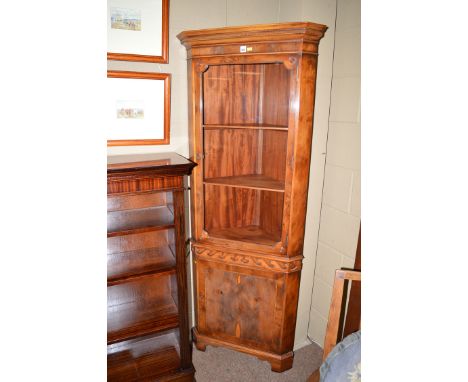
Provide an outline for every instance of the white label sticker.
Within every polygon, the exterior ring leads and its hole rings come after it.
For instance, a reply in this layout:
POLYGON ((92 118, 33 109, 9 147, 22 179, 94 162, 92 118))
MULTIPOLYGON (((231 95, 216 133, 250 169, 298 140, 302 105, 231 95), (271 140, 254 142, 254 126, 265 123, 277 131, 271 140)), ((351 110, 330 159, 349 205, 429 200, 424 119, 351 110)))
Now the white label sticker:
POLYGON ((247 47, 244 45, 242 46, 240 46, 240 51, 241 53, 245 53, 247 51, 247 47))

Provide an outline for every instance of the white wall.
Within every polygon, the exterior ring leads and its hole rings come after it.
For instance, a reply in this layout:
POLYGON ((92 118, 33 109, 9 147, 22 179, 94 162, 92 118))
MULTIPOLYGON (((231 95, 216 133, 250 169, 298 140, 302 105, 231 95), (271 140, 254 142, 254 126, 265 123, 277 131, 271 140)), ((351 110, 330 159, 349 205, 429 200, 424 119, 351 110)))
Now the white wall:
MULTIPOLYGON (((330 96, 332 77, 336 7, 336 0, 175 0, 170 1, 170 20, 169 65, 116 61, 108 61, 108 70, 124 70, 172 73, 171 122, 171 145, 152 146, 108 147, 108 154, 113 155, 126 153, 175 151, 183 155, 188 155, 188 129, 186 58, 186 51, 175 36, 183 30, 238 25, 293 21, 308 21, 326 24, 329 28, 320 43, 315 114, 314 119, 314 133, 312 145, 312 157, 304 249, 304 262, 301 281, 297 322, 295 348, 303 346, 308 343, 308 335, 315 341, 320 343, 319 336, 311 335, 314 331, 310 326, 317 325, 320 333, 322 322, 315 320, 313 324, 309 324, 315 268, 315 257, 319 241, 319 229, 325 161, 329 123, 330 96)), ((341 153, 332 150, 337 157, 341 153)))
POLYGON ((336 32, 330 112, 325 175, 314 281, 308 335, 314 342, 323 345, 332 291, 334 271, 342 266, 353 268, 360 220, 360 183, 361 179, 360 164, 360 15, 360 0, 337 0, 336 32))
POLYGON ((319 23, 329 26, 319 46, 319 51, 314 118, 314 128, 312 146, 309 188, 304 245, 304 258, 300 289, 297 322, 296 326, 295 345, 296 349, 310 343, 308 339, 309 315, 311 304, 315 267, 315 258, 318 241, 319 226, 326 152, 326 146, 329 122, 330 94, 331 90, 336 8, 336 0, 280 0, 280 21, 310 21, 319 23))

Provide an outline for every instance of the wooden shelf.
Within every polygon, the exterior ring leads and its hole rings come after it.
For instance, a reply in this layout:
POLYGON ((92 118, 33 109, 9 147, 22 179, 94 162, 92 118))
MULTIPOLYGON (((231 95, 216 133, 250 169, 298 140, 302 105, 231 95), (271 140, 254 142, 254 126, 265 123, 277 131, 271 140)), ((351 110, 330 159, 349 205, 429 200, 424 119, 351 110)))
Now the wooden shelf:
POLYGON ((111 253, 107 255, 107 281, 113 283, 124 281, 131 277, 136 277, 149 274, 168 271, 176 269, 176 264, 175 257, 169 246, 162 246, 154 248, 150 248, 118 253, 111 253))
POLYGON ((174 216, 170 209, 166 206, 159 206, 150 208, 114 211, 108 212, 107 217, 107 237, 125 235, 170 228, 174 226, 174 216))
POLYGON ((170 332, 158 335, 153 335, 109 345, 107 349, 108 379, 109 382, 129 382, 157 378, 164 375, 175 372, 179 369, 181 364, 179 344, 177 338, 177 334, 174 330, 170 332))
POLYGON ((284 192, 284 181, 281 181, 262 175, 251 174, 249 175, 209 178, 204 180, 204 183, 209 184, 236 187, 255 189, 279 192, 284 192))
POLYGON ((213 229, 208 230, 209 236, 215 238, 230 240, 245 242, 271 246, 275 244, 280 241, 280 237, 266 232, 258 226, 252 226, 241 227, 237 227, 221 229, 213 229))
POLYGON ((283 126, 267 124, 232 124, 234 125, 228 124, 207 124, 203 125, 203 129, 210 130, 223 129, 227 128, 232 129, 246 129, 269 130, 273 130, 286 131, 287 133, 288 127, 289 126, 283 126))
POLYGON ((148 276, 117 285, 108 286, 107 293, 108 297, 107 310, 107 338, 108 344, 130 339, 137 336, 146 335, 177 327, 179 323, 178 320, 178 309, 173 296, 174 292, 171 288, 171 283, 175 282, 173 275, 163 274, 148 276))

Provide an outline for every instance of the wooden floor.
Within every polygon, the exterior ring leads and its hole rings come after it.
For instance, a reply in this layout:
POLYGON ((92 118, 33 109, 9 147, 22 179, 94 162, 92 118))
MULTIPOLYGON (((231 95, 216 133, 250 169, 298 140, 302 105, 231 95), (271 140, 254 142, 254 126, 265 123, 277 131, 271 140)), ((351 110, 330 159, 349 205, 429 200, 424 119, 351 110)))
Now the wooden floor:
POLYGON ((226 349, 208 346, 206 352, 200 352, 194 346, 193 355, 193 363, 196 370, 195 378, 197 382, 287 382, 305 382, 311 373, 320 366, 322 354, 322 350, 317 344, 311 344, 295 352, 294 364, 292 369, 279 374, 271 371, 269 363, 261 361, 254 357, 226 349))

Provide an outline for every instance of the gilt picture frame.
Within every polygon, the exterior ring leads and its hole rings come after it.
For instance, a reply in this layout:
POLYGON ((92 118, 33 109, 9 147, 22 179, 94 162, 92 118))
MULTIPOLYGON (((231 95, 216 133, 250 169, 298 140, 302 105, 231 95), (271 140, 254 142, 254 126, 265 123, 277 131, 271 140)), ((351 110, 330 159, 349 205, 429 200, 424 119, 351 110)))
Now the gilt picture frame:
POLYGON ((119 71, 107 71, 107 78, 107 146, 152 145, 164 145, 170 143, 170 121, 171 73, 154 73, 119 71))
POLYGON ((107 60, 134 61, 160 63, 168 63, 169 19, 169 0, 107 0, 107 60))

